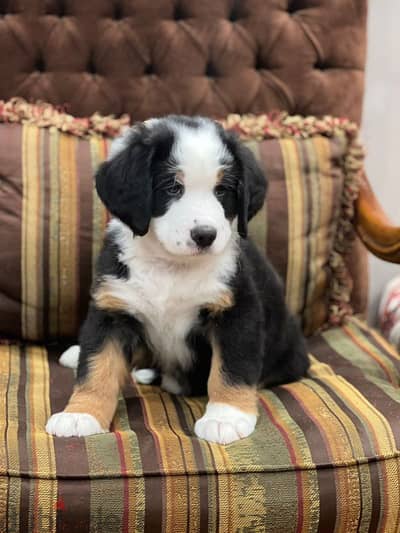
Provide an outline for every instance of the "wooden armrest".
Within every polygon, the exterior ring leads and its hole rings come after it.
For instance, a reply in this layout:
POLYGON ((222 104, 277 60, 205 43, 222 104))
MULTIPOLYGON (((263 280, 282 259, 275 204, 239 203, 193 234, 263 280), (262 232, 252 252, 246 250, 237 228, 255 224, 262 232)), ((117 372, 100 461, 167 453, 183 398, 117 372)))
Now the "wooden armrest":
POLYGON ((356 202, 356 212, 355 225, 357 233, 369 251, 378 257, 386 261, 396 263, 400 263, 400 227, 394 226, 384 212, 375 195, 370 185, 366 176, 364 176, 361 187, 359 196, 356 202))

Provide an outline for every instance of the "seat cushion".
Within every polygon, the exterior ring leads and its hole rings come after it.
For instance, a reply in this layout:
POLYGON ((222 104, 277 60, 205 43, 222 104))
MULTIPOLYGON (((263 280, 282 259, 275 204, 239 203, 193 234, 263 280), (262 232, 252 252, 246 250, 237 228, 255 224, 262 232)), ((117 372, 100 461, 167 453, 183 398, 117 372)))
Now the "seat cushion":
POLYGON ((184 532, 189 531, 324 531, 400 531, 400 416, 400 356, 376 333, 354 316, 341 327, 333 328, 309 339, 309 350, 312 363, 309 377, 299 382, 259 392, 260 419, 251 437, 224 447, 200 440, 193 435, 193 425, 204 409, 205 398, 174 397, 153 386, 129 385, 120 399, 111 433, 85 438, 53 438, 43 431, 49 414, 63 409, 73 385, 73 371, 58 365, 56 357, 64 347, 5 343, 0 346, 0 501, 0 523, 9 531, 160 531, 184 532))

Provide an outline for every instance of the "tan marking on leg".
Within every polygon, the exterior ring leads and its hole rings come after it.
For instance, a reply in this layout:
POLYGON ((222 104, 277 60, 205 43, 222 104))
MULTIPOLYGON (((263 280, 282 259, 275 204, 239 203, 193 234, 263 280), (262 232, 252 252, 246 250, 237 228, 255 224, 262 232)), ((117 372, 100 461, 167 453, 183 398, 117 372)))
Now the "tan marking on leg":
POLYGON ((257 388, 244 385, 232 385, 227 382, 222 367, 222 361, 220 348, 217 341, 213 338, 212 343, 213 351, 211 365, 211 369, 208 384, 208 390, 209 402, 214 403, 224 403, 235 407, 245 412, 252 414, 257 414, 257 388))
POLYGON ((206 309, 213 315, 219 314, 225 310, 232 307, 234 305, 234 301, 233 294, 228 290, 221 293, 218 299, 214 302, 207 304, 206 309))
POLYGON ((103 429, 108 430, 114 415, 117 404, 120 389, 124 384, 128 376, 128 370, 127 365, 121 350, 114 342, 108 342, 99 354, 95 355, 89 364, 88 374, 83 382, 76 385, 72 395, 64 411, 74 413, 86 413, 95 417, 101 425, 103 429))

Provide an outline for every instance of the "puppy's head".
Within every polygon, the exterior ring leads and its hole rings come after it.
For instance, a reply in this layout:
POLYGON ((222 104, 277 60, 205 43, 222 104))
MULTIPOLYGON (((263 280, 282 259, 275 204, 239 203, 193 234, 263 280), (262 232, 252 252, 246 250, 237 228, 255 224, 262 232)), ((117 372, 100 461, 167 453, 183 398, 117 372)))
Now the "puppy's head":
POLYGON ((263 174, 250 150, 242 145, 234 135, 225 131, 216 123, 210 119, 170 116, 162 119, 153 119, 137 125, 112 149, 109 160, 101 165, 96 176, 96 188, 101 199, 110 212, 131 228, 135 235, 142 236, 148 234, 155 238, 169 254, 181 256, 193 256, 206 253, 217 254, 222 252, 236 230, 245 238, 247 234, 247 222, 261 207, 265 198, 266 182, 263 174))

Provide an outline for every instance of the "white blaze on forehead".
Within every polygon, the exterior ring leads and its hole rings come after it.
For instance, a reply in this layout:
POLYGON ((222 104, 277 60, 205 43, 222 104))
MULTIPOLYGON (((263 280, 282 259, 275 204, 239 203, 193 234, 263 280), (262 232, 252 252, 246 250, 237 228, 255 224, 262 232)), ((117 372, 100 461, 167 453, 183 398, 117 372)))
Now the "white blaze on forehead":
POLYGON ((180 124, 174 124, 173 126, 176 133, 176 139, 172 151, 172 156, 177 163, 178 169, 182 171, 184 175, 185 188, 189 188, 199 186, 203 189, 212 189, 215 185, 218 172, 223 166, 223 164, 230 160, 232 157, 219 135, 215 126, 212 122, 203 121, 195 128, 180 124))

